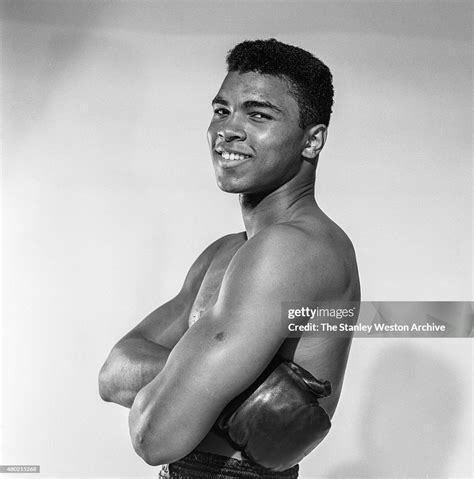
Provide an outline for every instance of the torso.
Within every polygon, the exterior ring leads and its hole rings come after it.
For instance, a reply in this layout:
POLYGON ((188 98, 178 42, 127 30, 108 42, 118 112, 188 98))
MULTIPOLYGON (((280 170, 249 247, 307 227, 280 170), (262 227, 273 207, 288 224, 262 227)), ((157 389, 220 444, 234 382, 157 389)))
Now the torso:
MULTIPOLYGON (((247 240, 245 232, 228 236, 219 249, 215 252, 203 279, 190 311, 188 322, 190 328, 210 308, 214 305, 217 299, 224 275, 234 255, 247 240)), ((346 267, 348 278, 348 287, 341 298, 350 301, 359 301, 360 297, 358 273, 352 245, 347 237, 334 223, 322 213, 320 217, 313 218, 307 224, 310 234, 314 229, 314 241, 318 241, 318 237, 321 233, 321 229, 325 229, 331 238, 331 243, 343 259, 343 263, 346 267)), ((321 379, 320 365, 315 365, 313 360, 315 348, 324 347, 324 340, 313 337, 304 336, 298 339, 289 338, 284 341, 279 351, 279 355, 300 365, 321 379)), ((232 457, 240 458, 240 452, 235 450, 226 440, 211 431, 197 448, 199 450, 232 457)), ((336 385, 335 392, 332 398, 328 399, 325 407, 331 417, 336 406, 340 391, 340 385, 336 385)), ((350 345, 350 340, 341 339, 346 342, 343 357, 328 358, 328 370, 326 374, 330 374, 331 362, 346 361, 350 345)))

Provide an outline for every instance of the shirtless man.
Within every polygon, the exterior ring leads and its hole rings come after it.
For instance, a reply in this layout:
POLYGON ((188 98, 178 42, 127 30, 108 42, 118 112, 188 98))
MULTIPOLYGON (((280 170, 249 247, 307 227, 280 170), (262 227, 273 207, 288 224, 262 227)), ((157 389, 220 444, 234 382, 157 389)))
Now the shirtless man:
MULTIPOLYGON (((320 152, 325 144, 333 98, 332 76, 328 68, 307 51, 272 40, 239 43, 227 56, 228 73, 213 102, 213 116, 207 133, 217 184, 225 192, 238 193, 245 231, 220 238, 206 249, 193 264, 177 296, 150 314, 115 345, 100 372, 99 384, 101 398, 130 408, 129 424, 134 449, 150 465, 174 463, 194 451, 231 458, 240 464, 241 454, 228 441, 210 430, 224 407, 236 396, 254 382, 276 354, 293 361, 315 376, 332 382, 332 395, 319 401, 331 418, 340 396, 351 338, 288 337, 288 325, 281 320, 281 306, 283 301, 360 300, 359 280, 354 250, 348 237, 317 205, 314 195, 315 172, 320 152)), ((274 473, 276 477, 296 477, 274 473)))

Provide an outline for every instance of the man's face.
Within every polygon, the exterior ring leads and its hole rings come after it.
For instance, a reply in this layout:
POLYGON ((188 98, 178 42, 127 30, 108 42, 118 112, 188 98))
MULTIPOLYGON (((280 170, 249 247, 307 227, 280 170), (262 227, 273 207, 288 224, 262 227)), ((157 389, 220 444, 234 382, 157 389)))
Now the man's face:
POLYGON ((213 116, 208 129, 208 139, 218 186, 225 191, 235 193, 264 193, 274 190, 294 177, 299 170, 302 160, 301 153, 304 147, 304 131, 299 125, 299 108, 295 99, 289 92, 286 81, 274 76, 251 72, 245 73, 229 72, 213 102, 213 116))

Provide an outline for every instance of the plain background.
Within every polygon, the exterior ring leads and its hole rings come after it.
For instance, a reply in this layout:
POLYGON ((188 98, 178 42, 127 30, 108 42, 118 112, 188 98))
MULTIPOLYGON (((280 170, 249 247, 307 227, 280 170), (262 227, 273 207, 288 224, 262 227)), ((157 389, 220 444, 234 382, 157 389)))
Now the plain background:
MULTIPOLYGON (((272 37, 307 49, 327 63, 333 72, 336 94, 328 141, 318 167, 316 190, 320 206, 349 234, 357 251, 364 300, 472 300, 471 45, 471 2, 287 2, 2 1, 2 144, 3 258, 1 464, 41 464, 42 477, 155 477, 157 472, 134 454, 128 437, 127 410, 99 400, 96 374, 114 343, 143 317, 177 292, 190 264, 209 243, 223 234, 243 230, 236 197, 221 192, 215 186, 205 134, 211 113, 210 102, 225 74, 225 53, 241 40, 272 37)), ((472 477, 472 347, 470 339, 363 339, 354 341, 342 396, 329 437, 301 465, 301 478, 392 477, 472 477)))

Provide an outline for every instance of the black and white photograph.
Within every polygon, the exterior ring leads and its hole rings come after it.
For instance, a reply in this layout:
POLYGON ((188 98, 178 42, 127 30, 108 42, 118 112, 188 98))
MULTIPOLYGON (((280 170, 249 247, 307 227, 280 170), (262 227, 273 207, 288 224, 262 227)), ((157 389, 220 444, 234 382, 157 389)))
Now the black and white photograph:
POLYGON ((294 479, 473 478, 473 339, 472 2, 463 0, 174 0, 0 0, 1 269, 0 473, 43 478, 294 479))

